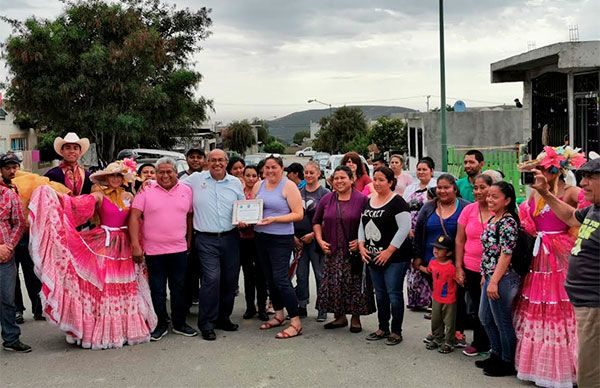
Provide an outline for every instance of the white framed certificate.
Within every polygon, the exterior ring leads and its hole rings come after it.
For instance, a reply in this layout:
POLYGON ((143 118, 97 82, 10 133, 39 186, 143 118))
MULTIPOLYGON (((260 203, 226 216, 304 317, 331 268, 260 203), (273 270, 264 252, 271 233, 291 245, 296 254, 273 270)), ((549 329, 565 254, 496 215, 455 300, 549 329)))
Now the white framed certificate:
POLYGON ((262 219, 263 215, 263 199, 254 199, 252 200, 238 200, 234 202, 233 211, 232 224, 236 225, 240 223, 251 224, 256 224, 262 219))

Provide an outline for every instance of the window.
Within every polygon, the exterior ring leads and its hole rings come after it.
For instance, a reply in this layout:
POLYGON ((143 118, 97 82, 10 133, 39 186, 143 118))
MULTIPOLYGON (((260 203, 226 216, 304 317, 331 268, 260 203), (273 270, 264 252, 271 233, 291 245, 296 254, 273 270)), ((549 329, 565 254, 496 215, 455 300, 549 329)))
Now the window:
POLYGON ((5 120, 7 115, 7 113, 4 109, 0 108, 0 120, 5 120))
POLYGON ((11 141, 11 149, 14 151, 23 151, 27 149, 27 139, 25 138, 12 138, 11 141))

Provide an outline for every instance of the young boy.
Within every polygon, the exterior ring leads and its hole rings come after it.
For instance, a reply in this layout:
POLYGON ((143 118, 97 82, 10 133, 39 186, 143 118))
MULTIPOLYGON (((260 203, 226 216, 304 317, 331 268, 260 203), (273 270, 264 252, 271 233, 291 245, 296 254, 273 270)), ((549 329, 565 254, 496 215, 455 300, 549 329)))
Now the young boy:
POLYGON ((452 352, 455 344, 456 295, 457 284, 455 280, 455 273, 456 269, 453 263, 450 259, 453 249, 454 244, 452 239, 446 236, 440 236, 433 244, 433 251, 435 259, 431 260, 427 267, 421 266, 421 271, 430 273, 433 279, 433 286, 431 327, 432 333, 428 338, 426 348, 430 350, 438 348, 439 352, 445 354, 452 352))

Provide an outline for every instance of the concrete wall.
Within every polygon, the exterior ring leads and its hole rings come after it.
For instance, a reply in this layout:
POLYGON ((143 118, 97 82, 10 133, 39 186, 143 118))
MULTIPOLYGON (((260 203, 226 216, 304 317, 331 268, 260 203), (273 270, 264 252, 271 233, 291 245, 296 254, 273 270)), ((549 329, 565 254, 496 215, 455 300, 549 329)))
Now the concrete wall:
MULTIPOLYGON (((447 137, 449 146, 493 146, 512 145, 516 142, 523 142, 523 111, 519 109, 508 109, 504 110, 476 110, 464 112, 447 112, 447 137)), ((438 164, 441 160, 440 112, 435 112, 419 113, 406 113, 398 116, 408 121, 409 127, 415 127, 421 122, 425 149, 425 155, 432 157, 438 164)))

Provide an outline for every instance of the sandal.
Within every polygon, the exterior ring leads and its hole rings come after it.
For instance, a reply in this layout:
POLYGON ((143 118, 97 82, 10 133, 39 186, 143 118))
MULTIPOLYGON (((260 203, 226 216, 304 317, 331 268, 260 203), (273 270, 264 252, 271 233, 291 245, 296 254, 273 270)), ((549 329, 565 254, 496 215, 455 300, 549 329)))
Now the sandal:
POLYGON ((451 353, 454 349, 453 347, 446 343, 442 345, 441 345, 438 350, 439 353, 446 354, 451 353))
POLYGON ((389 346, 397 345, 403 341, 403 337, 400 335, 391 335, 387 337, 385 344, 389 346))
POLYGON ((426 344, 426 349, 431 350, 433 350, 439 347, 440 345, 434 341, 432 339, 432 341, 426 344))
POLYGON ((266 322, 260 326, 260 330, 267 330, 276 327, 282 326, 285 320, 285 318, 282 318, 280 319, 275 316, 274 315, 272 319, 271 321, 268 321, 266 322), (272 321, 273 320, 277 322, 278 323, 272 323, 272 321))
POLYGON ((278 333, 275 337, 275 338, 280 339, 287 339, 291 338, 296 337, 302 334, 303 328, 301 327, 299 328, 292 323, 290 323, 290 325, 285 329, 278 333), (290 329, 291 327, 295 332, 295 334, 289 334, 286 330, 290 329))
POLYGON ((388 331, 375 331, 377 332, 370 333, 366 338, 366 340, 371 341, 375 341, 387 338, 390 334, 390 332, 388 331))

